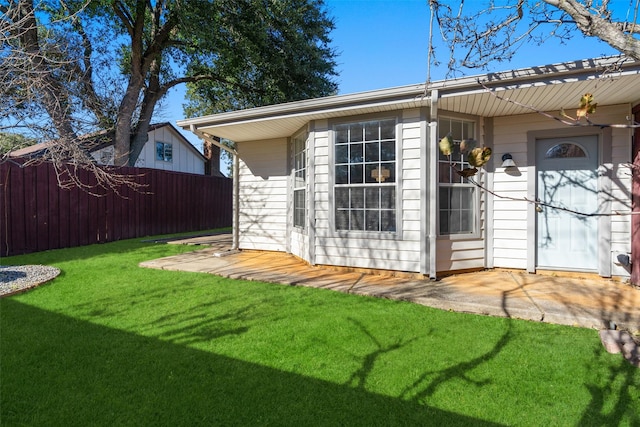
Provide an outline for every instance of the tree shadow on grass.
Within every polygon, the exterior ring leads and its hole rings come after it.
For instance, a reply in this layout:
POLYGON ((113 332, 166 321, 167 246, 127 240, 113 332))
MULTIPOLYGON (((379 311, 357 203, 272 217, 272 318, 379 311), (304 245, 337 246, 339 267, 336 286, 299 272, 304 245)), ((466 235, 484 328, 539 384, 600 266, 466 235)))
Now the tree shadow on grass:
POLYGON ((239 336, 249 331, 250 325, 268 320, 273 322, 283 318, 276 310, 268 308, 273 307, 274 295, 267 290, 264 294, 248 299, 243 292, 221 295, 213 285, 192 284, 188 282, 180 285, 145 289, 124 295, 110 296, 82 302, 72 306, 71 312, 81 318, 97 323, 108 323, 120 319, 128 319, 136 333, 181 345, 190 345, 210 342, 225 336, 239 336), (200 288, 199 298, 194 298, 193 294, 200 288), (260 310, 256 310, 256 305, 260 305, 260 310))
MULTIPOLYGON (((599 378, 586 386, 591 397, 590 401, 584 412, 580 421, 577 425, 586 426, 604 426, 625 425, 640 426, 640 414, 635 411, 634 406, 640 398, 640 385, 637 381, 638 368, 632 365, 619 355, 620 359, 619 364, 609 367, 607 377, 599 378)), ((596 352, 596 357, 600 356, 606 351, 600 346, 596 352)))
POLYGON ((416 340, 416 338, 413 338, 406 341, 398 340, 392 344, 385 345, 378 339, 359 321, 352 318, 348 318, 349 321, 357 326, 364 335, 366 335, 375 346, 375 350, 367 354, 362 357, 362 363, 360 369, 356 370, 347 381, 346 385, 354 386, 364 390, 366 386, 367 379, 374 368, 376 361, 382 356, 388 353, 399 349, 416 340))
POLYGON ((3 371, 1 412, 3 423, 11 425, 301 425, 497 425, 421 404, 371 393, 361 389, 319 380, 227 357, 100 326, 81 320, 46 311, 10 299, 2 301, 2 351, 3 371))
POLYGON ((468 374, 482 364, 488 362, 497 357, 509 342, 512 337, 510 323, 509 327, 491 349, 483 354, 465 361, 455 364, 445 369, 424 372, 415 382, 403 390, 401 394, 401 398, 409 398, 416 402, 423 402, 431 396, 434 395, 440 386, 449 381, 462 380, 474 386, 482 386, 488 384, 489 380, 477 381, 470 377, 468 374))

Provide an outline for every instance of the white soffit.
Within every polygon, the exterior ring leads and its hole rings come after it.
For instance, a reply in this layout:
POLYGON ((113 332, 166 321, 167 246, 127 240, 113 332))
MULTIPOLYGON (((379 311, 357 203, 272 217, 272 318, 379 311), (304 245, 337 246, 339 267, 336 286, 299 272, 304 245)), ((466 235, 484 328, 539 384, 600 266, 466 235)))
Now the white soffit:
POLYGON ((336 118, 340 117, 367 114, 381 113, 411 108, 417 108, 427 104, 428 99, 422 97, 402 101, 396 100, 369 105, 359 105, 343 107, 330 108, 318 111, 283 114, 276 116, 240 118, 226 122, 221 122, 210 125, 206 123, 197 126, 197 129, 210 135, 228 139, 238 142, 281 138, 291 136, 310 121, 336 118))
MULTIPOLYGON (((599 105, 611 105, 640 102, 640 62, 621 61, 620 57, 611 57, 564 63, 436 82, 430 87, 439 91, 438 109, 442 112, 448 111, 487 117, 505 116, 531 113, 536 110, 554 113, 563 108, 569 113, 576 107, 581 95, 591 92, 599 105), (623 66, 605 74, 604 70, 623 63, 623 66), (478 82, 484 82, 493 94, 478 82), (510 102, 497 96, 515 101, 510 102)), ((312 120, 319 120, 375 113, 380 113, 429 106, 430 100, 425 94, 423 84, 300 101, 212 115, 179 121, 178 125, 188 130, 192 128, 210 135, 229 139, 238 142, 289 137, 312 120)))
POLYGON ((493 88, 493 94, 481 87, 481 91, 470 93, 443 93, 439 102, 439 109, 480 116, 489 117, 504 116, 531 113, 535 110, 551 112, 558 111, 563 108, 568 111, 577 108, 580 97, 585 93, 593 93, 595 101, 600 105, 612 105, 636 102, 640 100, 640 74, 635 73, 613 77, 597 78, 583 80, 573 79, 539 82, 493 88))

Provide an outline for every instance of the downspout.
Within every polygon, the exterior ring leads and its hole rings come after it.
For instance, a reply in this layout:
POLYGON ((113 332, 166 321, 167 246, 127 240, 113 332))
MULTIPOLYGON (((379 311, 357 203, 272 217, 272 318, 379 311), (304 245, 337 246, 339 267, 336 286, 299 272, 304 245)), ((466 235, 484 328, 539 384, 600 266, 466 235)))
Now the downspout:
MULTIPOLYGON (((636 286, 640 286, 640 128, 635 128, 632 140, 632 204, 631 227, 631 275, 630 280, 632 285, 636 286)), ((632 111, 635 123, 640 121, 640 104, 634 107, 632 111)))
POLYGON ((233 211, 232 218, 232 245, 231 250, 235 251, 239 249, 239 157, 237 151, 220 143, 210 135, 197 129, 196 125, 192 124, 190 126, 190 131, 200 138, 231 154, 233 159, 233 173, 232 177, 233 183, 232 207, 233 211))
POLYGON ((233 155, 233 206, 232 229, 232 246, 231 250, 235 251, 239 249, 239 157, 236 151, 233 155))
POLYGON ((429 218, 428 220, 429 272, 429 278, 433 280, 437 279, 436 268, 437 244, 437 211, 438 177, 437 173, 438 165, 438 128, 437 124, 438 112, 438 103, 439 95, 438 90, 432 90, 430 94, 430 116, 429 129, 428 154, 429 169, 428 190, 427 194, 429 218))

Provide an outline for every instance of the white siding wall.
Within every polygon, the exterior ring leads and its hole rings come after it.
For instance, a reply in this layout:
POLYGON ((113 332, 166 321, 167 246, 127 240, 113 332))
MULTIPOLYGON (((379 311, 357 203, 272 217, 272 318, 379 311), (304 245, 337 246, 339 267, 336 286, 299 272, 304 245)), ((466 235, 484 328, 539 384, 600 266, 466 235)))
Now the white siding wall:
MULTIPOLYGON (((567 126, 549 119, 539 114, 529 114, 515 117, 494 117, 494 154, 492 159, 495 170, 493 191, 501 195, 522 199, 532 196, 527 192, 527 182, 536 176, 530 176, 527 166, 532 159, 527 156, 536 154, 527 152, 527 132, 560 129, 566 130, 567 126), (508 152, 512 154, 521 176, 508 175, 501 167, 501 155, 508 152)), ((494 202, 493 226, 494 267, 526 269, 527 265, 527 202, 507 200, 496 198, 494 202)), ((629 170, 631 135, 628 129, 613 129, 612 140, 612 163, 603 164, 603 168, 612 169, 612 211, 630 212, 630 200, 631 174, 629 170)), ((619 253, 626 253, 630 251, 630 216, 613 216, 611 222, 612 260, 619 253)), ((598 107, 597 113, 591 117, 595 123, 625 123, 630 113, 629 105, 598 107)), ((627 276, 627 272, 619 266, 613 265, 612 275, 627 276)))
MULTIPOLYGON (((196 152, 192 146, 186 145, 184 141, 176 135, 175 131, 168 126, 165 126, 149 132, 149 138, 136 161, 135 166, 197 174, 204 174, 204 159, 196 152), (156 142, 172 143, 173 152, 172 154, 173 158, 171 162, 156 160, 156 142)), ((92 153, 93 158, 101 164, 113 165, 113 159, 114 147, 110 146, 92 153)))
POLYGON ((290 253, 304 260, 309 261, 309 252, 308 235, 302 232, 294 227, 293 227, 290 237, 290 253))
POLYGON ((332 190, 329 177, 332 172, 329 161, 331 147, 329 137, 328 123, 324 121, 317 121, 315 131, 315 181, 316 228, 315 251, 317 264, 417 272, 420 268, 420 168, 421 139, 420 130, 420 111, 416 109, 403 112, 400 118, 401 130, 398 136, 398 175, 400 193, 398 211, 400 217, 398 235, 397 239, 381 239, 369 236, 365 233, 351 233, 347 236, 336 234, 331 227, 332 209, 332 190))
POLYGON ((286 139, 238 143, 238 150, 240 158, 239 181, 240 185, 239 196, 240 207, 239 212, 239 243, 240 249, 248 249, 282 251, 286 251, 287 207, 287 143, 286 139))
MULTIPOLYGON (((632 132, 627 129, 613 129, 612 140, 612 162, 610 166, 612 171, 612 189, 611 193, 612 203, 611 208, 612 212, 630 212, 632 208, 631 203, 632 171, 631 167, 632 161, 631 154, 632 132)), ((631 216, 611 216, 611 237, 612 275, 628 277, 629 273, 617 262, 617 254, 629 254, 631 250, 631 216)), ((629 108, 625 106, 616 111, 614 123, 624 123, 623 118, 632 116, 629 108)))
MULTIPOLYGON (((333 203, 330 130, 328 120, 315 122, 313 151, 308 154, 314 158, 314 193, 307 196, 315 202, 315 240, 310 243, 307 235, 292 229, 287 243, 288 199, 287 139, 240 143, 238 148, 240 155, 240 248, 283 251, 288 250, 308 261, 312 243, 316 264, 419 272, 420 268, 420 241, 425 237, 420 228, 420 178, 425 169, 421 159, 425 135, 420 135, 420 110, 405 110, 401 115, 398 150, 399 229, 396 238, 386 239, 364 233, 337 234, 333 229, 333 203)), ((528 226, 527 210, 528 180, 533 179, 528 172, 527 132, 567 128, 538 114, 493 118, 493 158, 488 170, 494 170, 492 190, 499 194, 521 200, 494 198, 490 224, 486 223, 485 194, 480 199, 480 239, 438 239, 436 265, 438 272, 485 267, 485 236, 487 227, 492 227, 492 241, 486 243, 492 246, 493 259, 489 263, 496 267, 526 269, 528 250, 527 234, 528 226), (510 152, 518 166, 519 174, 507 174, 501 167, 501 155, 510 152)), ((612 164, 603 165, 612 169, 612 211, 629 212, 631 176, 629 168, 631 135, 629 130, 613 129, 612 164)), ((630 216, 614 216, 611 221, 612 259, 618 254, 630 252, 630 216)), ((605 123, 623 123, 629 112, 629 106, 599 107, 596 120, 605 123)), ((627 275, 623 268, 614 264, 612 274, 622 276, 627 275)), ((485 133, 481 121, 479 131, 481 142, 485 133)), ((435 194, 430 199, 435 202, 435 194)))

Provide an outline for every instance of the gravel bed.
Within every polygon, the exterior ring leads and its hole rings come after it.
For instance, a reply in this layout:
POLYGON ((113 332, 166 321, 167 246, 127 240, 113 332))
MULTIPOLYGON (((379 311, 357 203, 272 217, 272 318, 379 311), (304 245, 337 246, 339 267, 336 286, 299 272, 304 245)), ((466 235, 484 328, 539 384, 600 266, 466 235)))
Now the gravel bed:
POLYGON ((0 296, 15 294, 37 286, 53 279, 59 275, 60 271, 58 268, 41 265, 25 265, 21 266, 0 266, 0 296))

